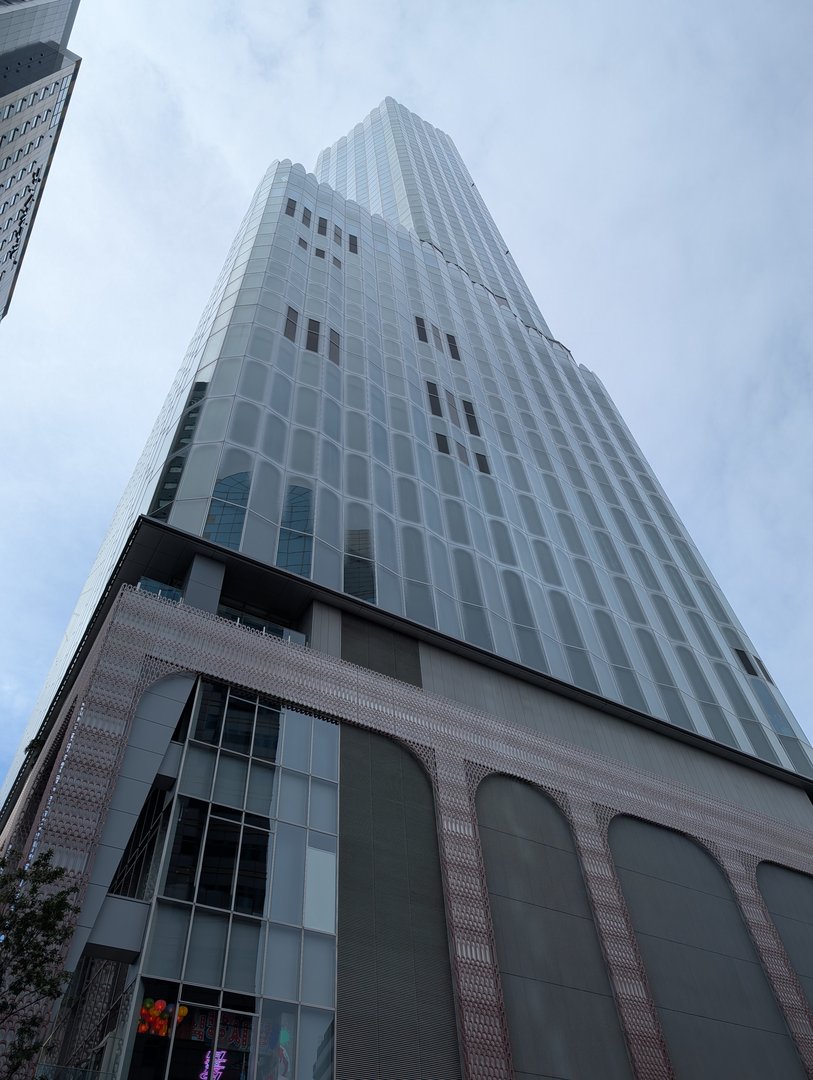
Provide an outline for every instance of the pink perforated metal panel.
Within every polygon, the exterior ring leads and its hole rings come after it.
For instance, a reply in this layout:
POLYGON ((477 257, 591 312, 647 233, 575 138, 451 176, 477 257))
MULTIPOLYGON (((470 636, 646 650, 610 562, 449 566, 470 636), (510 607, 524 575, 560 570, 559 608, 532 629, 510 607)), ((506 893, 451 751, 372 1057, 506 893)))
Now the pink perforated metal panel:
POLYGON ((477 783, 493 771, 538 784, 562 808, 573 831, 633 1068, 637 1078, 669 1078, 672 1074, 661 1028, 608 845, 608 823, 617 813, 629 814, 683 832, 705 844, 724 866, 806 1069, 813 1075, 813 1022, 800 985, 758 892, 754 868, 765 859, 813 874, 813 834, 622 764, 370 671, 196 610, 124 587, 74 688, 81 706, 72 717, 28 842, 54 848, 79 883, 86 881, 137 703, 147 686, 169 672, 191 671, 277 697, 291 706, 386 734, 409 746, 427 767, 434 789, 465 1074, 472 1080, 509 1080, 513 1072, 474 806, 477 783))

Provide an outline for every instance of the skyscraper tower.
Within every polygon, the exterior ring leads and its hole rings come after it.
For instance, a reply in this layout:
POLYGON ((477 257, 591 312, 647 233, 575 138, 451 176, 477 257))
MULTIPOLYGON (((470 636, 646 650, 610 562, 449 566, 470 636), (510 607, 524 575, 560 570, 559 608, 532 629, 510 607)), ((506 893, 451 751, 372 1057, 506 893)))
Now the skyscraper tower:
POLYGON ((66 48, 80 0, 3 0, 0 4, 0 320, 6 315, 59 137, 81 60, 66 48))
POLYGON ((81 1066, 139 1080, 190 1077, 444 1077, 803 1076, 813 1068, 809 974, 813 856, 812 751, 599 380, 551 334, 450 138, 390 99, 319 157, 315 176, 287 161, 273 163, 257 189, 171 391, 92 571, 15 769, 3 811, 3 843, 26 852, 51 847, 82 888, 82 908, 67 960, 73 981, 58 1011, 42 1067, 81 1066))

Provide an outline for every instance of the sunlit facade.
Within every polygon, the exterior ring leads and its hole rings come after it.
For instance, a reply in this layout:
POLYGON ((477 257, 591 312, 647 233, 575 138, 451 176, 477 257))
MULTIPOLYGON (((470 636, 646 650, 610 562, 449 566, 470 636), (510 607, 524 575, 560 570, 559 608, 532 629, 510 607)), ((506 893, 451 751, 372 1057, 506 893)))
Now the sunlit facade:
POLYGON ((67 963, 74 974, 40 1067, 44 1076, 79 1067, 128 1080, 376 1078, 710 1076, 802 1076, 813 1064, 805 990, 807 951, 782 923, 811 891, 811 749, 600 381, 552 335, 450 138, 390 99, 319 157, 315 171, 275 161, 257 189, 165 405, 94 566, 7 787, 2 840, 26 850, 51 846, 82 887, 83 906, 67 963))

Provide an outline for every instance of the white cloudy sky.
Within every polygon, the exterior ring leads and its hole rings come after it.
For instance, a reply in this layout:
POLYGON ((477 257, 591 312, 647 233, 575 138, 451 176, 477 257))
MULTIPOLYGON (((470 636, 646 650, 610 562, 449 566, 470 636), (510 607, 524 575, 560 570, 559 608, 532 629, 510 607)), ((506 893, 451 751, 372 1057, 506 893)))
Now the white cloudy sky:
POLYGON ((388 93, 452 135, 555 334, 606 384, 804 727, 813 734, 813 693, 807 676, 813 639, 813 575, 810 571, 813 317, 813 79, 810 74, 811 0, 339 0, 173 0, 163 6, 83 0, 70 46, 84 57, 82 69, 10 314, 0 327, 3 591, 0 649, 0 776, 6 767, 117 500, 174 374, 251 192, 270 159, 289 156, 311 168, 320 149, 346 132, 388 93))

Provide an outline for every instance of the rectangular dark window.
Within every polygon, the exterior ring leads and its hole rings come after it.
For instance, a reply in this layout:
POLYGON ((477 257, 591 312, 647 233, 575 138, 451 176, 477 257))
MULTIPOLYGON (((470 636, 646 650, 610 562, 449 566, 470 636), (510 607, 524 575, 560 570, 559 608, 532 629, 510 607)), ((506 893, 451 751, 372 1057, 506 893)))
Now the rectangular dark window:
POLYGON ((341 244, 342 240, 342 231, 338 226, 334 226, 334 240, 337 244, 341 244))
POLYGON ((317 320, 309 319, 308 324, 306 343, 306 349, 315 352, 319 351, 320 324, 317 320))
POLYGON ((284 336, 290 340, 295 342, 298 322, 298 312, 290 306, 288 306, 284 331, 284 336))
POLYGON ((285 214, 293 217, 295 213, 296 207, 296 202, 293 198, 288 198, 285 211, 285 214))
POLYGON ((316 248, 315 253, 316 257, 323 259, 325 258, 325 250, 320 248, 316 248))
POLYGON ((303 207, 302 214, 302 222, 306 227, 310 226, 312 217, 311 212, 307 207, 303 207))
POLYGON ((197 894, 198 903, 213 907, 230 908, 231 904, 236 855, 239 847, 240 827, 237 823, 210 818, 203 856, 197 894))
POLYGON ((319 235, 326 236, 327 234, 327 219, 323 217, 319 217, 318 222, 317 231, 319 235))
POLYGON ((193 899, 196 873, 207 812, 206 805, 198 801, 181 799, 181 810, 176 829, 164 891, 164 895, 172 898, 189 901, 193 899))
POLYGON ((456 403, 454 398, 450 391, 444 390, 451 420, 457 427, 461 428, 460 418, 456 403))
POLYGON ((446 455, 450 454, 450 447, 448 438, 444 435, 440 433, 436 433, 436 441, 438 450, 446 455))
POLYGON ((443 416, 442 405, 437 384, 427 381, 427 388, 431 414, 435 416, 443 416))
POLYGON ((358 254, 358 237, 352 234, 349 234, 349 250, 351 253, 358 254))
POLYGON ((480 436, 480 432, 479 427, 474 410, 473 403, 462 399, 462 403, 468 427, 471 434, 476 436, 480 436))
POLYGON ((329 337, 328 358, 335 363, 339 365, 340 359, 340 335, 335 329, 329 328, 329 337))
POLYGON ((257 829, 245 828, 243 832, 234 901, 234 909, 251 915, 262 916, 265 897, 267 870, 268 834, 257 829))
POLYGON ((442 352, 442 341, 439 330, 434 324, 431 324, 431 327, 433 335, 433 339, 436 346, 442 352))
POLYGON ((307 250, 308 246, 308 245, 304 238, 300 237, 299 236, 298 241, 299 246, 306 250, 307 250))
POLYGON ((475 456, 478 468, 481 473, 490 474, 490 468, 486 456, 480 453, 475 453, 475 456))
POLYGON ((428 337, 425 322, 423 318, 417 316, 415 317, 418 339, 423 342, 428 343, 428 337))
POLYGON ((465 464, 468 465, 469 463, 468 454, 466 448, 459 442, 455 441, 455 447, 458 458, 465 464))
POLYGON ((769 683, 774 684, 771 676, 762 660, 757 656, 753 656, 756 663, 763 674, 765 678, 769 683))
POLYGON ((740 649, 733 649, 746 673, 753 676, 757 676, 758 673, 747 653, 740 649))
POLYGON ((332 259, 333 265, 338 268, 341 269, 342 264, 340 260, 335 256, 333 256, 332 259))
POLYGON ((453 359, 460 361, 461 358, 455 337, 450 334, 446 334, 451 355, 453 359))

